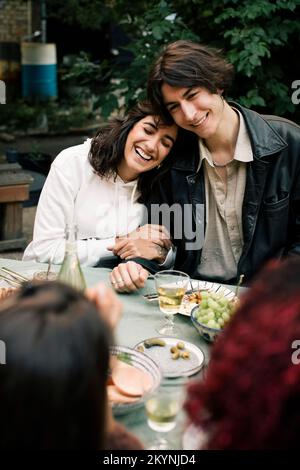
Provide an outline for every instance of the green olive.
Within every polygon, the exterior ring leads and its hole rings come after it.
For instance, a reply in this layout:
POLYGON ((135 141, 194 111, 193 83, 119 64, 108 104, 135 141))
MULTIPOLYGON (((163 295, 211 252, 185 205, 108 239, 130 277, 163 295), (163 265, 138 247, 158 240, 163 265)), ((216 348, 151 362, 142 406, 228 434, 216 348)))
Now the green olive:
POLYGON ((166 345, 166 343, 163 339, 157 338, 151 338, 153 339, 149 339, 145 341, 144 340, 144 345, 146 348, 150 348, 154 346, 160 346, 162 347, 166 345))
POLYGON ((181 351, 180 357, 184 359, 188 359, 190 358, 190 354, 189 351, 183 351, 182 353, 181 351))
POLYGON ((180 356, 180 352, 177 350, 176 352, 171 355, 171 356, 173 360, 177 360, 180 356))

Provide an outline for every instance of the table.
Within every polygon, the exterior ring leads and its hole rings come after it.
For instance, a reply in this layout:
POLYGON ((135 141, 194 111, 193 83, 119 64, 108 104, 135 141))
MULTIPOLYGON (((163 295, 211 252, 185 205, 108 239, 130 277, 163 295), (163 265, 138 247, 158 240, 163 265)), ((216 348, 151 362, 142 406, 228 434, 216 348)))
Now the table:
MULTIPOLYGON (((118 345, 132 347, 141 341, 147 338, 158 335, 156 328, 157 324, 163 319, 163 315, 159 310, 157 302, 149 302, 144 299, 141 294, 147 293, 155 291, 153 280, 148 280, 144 289, 138 292, 130 294, 118 294, 124 306, 123 316, 119 324, 115 333, 115 343, 118 345)), ((117 417, 118 420, 139 437, 143 441, 145 446, 149 445, 154 436, 154 432, 149 429, 146 420, 145 410, 143 408, 133 413, 117 417)), ((190 318, 182 315, 176 315, 175 321, 182 331, 182 339, 190 342, 200 347, 203 351, 207 362, 209 358, 210 345, 201 338, 191 322, 190 318)), ((19 272, 47 270, 47 265, 33 262, 24 262, 6 259, 0 259, 0 266, 4 266, 19 272)), ((109 285, 109 277, 110 269, 102 268, 83 268, 83 272, 88 286, 94 285, 101 280, 109 285)), ((175 430, 168 433, 168 438, 172 443, 174 449, 181 449, 181 437, 184 418, 183 413, 175 430)), ((235 286, 225 286, 233 291, 235 286)), ((57 270, 60 266, 54 266, 52 270, 57 270)), ((194 375, 190 380, 196 380, 194 375)))

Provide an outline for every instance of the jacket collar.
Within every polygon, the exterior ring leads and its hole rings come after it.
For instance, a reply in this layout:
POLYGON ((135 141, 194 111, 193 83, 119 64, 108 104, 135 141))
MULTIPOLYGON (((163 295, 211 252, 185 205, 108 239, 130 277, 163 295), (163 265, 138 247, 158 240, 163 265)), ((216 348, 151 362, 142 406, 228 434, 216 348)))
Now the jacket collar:
POLYGON ((260 158, 274 154, 279 152, 286 148, 288 144, 272 126, 266 119, 267 118, 250 109, 244 107, 234 102, 229 102, 229 105, 235 107, 240 111, 244 118, 248 132, 252 147, 254 158, 260 158))
MULTIPOLYGON (((259 159, 279 152, 286 148, 288 144, 264 117, 256 112, 240 105, 234 102, 229 102, 229 105, 236 108, 240 111, 244 118, 246 126, 249 136, 253 152, 254 159, 259 159)), ((188 144, 185 149, 184 153, 180 153, 173 165, 173 169, 196 172, 199 165, 199 152, 198 137, 191 132, 185 131, 185 137, 188 144)))

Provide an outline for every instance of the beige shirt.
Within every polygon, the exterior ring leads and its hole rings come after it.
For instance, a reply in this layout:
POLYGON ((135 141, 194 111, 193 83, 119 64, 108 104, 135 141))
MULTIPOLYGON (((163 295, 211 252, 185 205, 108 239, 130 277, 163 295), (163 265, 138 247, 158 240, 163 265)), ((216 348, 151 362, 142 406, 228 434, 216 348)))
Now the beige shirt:
POLYGON ((235 109, 239 116, 239 131, 233 160, 222 169, 215 166, 210 153, 203 141, 199 140, 200 152, 200 165, 204 164, 204 172, 206 207, 206 229, 201 261, 197 271, 201 277, 213 278, 217 281, 228 280, 237 276, 237 265, 243 249, 242 210, 246 181, 246 164, 254 159, 250 141, 243 116, 235 109))

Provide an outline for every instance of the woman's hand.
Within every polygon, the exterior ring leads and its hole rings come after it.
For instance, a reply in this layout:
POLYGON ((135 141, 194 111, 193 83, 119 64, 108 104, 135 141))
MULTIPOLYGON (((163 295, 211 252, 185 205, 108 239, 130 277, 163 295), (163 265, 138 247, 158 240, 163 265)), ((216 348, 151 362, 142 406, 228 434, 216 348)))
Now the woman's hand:
POLYGON ((115 290, 119 292, 131 292, 136 290, 145 286, 145 283, 150 273, 140 265, 132 261, 126 262, 128 263, 120 264, 114 268, 110 274, 110 279, 111 283, 115 290))
POLYGON ((112 289, 104 284, 103 282, 99 282, 98 284, 90 288, 86 289, 85 294, 91 301, 95 302, 101 317, 111 328, 113 331, 118 323, 120 319, 122 311, 122 305, 120 301, 112 289))

